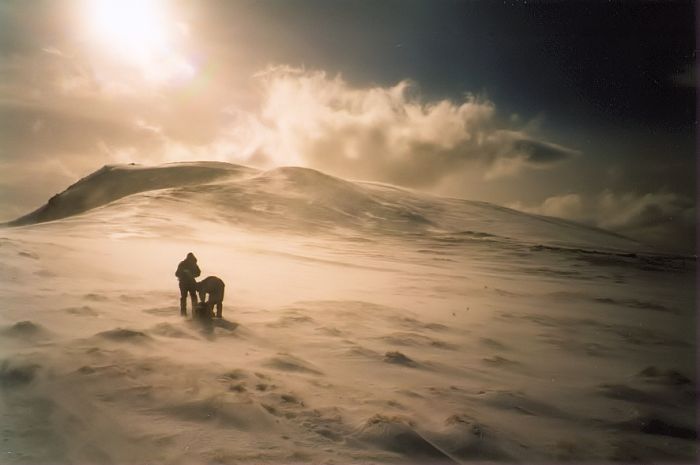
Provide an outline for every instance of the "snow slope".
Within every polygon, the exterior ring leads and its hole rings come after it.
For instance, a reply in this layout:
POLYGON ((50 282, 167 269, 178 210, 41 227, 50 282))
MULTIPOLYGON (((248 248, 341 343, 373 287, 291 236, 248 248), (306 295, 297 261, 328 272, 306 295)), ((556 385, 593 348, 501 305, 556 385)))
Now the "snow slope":
POLYGON ((78 214, 132 194, 158 189, 200 184, 223 178, 244 175, 255 171, 248 168, 225 163, 213 162, 203 163, 176 163, 153 167, 145 167, 133 164, 125 165, 107 165, 75 183, 63 192, 52 197, 47 204, 32 212, 9 223, 9 225, 15 226, 55 220, 78 214))
POLYGON ((543 462, 696 461, 695 259, 658 254, 627 238, 565 221, 530 215, 484 203, 441 198, 380 184, 347 181, 312 170, 290 167, 264 171, 220 163, 187 163, 154 167, 108 166, 75 184, 37 211, 0 230, 0 356, 0 404, 3 463, 464 463, 472 461, 543 462), (190 250, 196 254, 204 275, 218 275, 227 283, 223 320, 207 325, 179 317, 175 266, 190 250))
MULTIPOLYGON (((394 234, 454 234, 470 237, 490 237, 526 243, 592 248, 598 250, 643 251, 644 246, 632 240, 610 232, 555 218, 533 215, 483 202, 440 198, 383 184, 346 181, 311 169, 295 167, 284 167, 262 172, 238 165, 210 162, 206 163, 173 163, 152 168, 135 165, 106 166, 74 184, 37 210, 10 223, 14 226, 49 221, 76 215, 136 193, 143 193, 157 205, 182 201, 199 205, 199 216, 206 218, 217 216, 247 226, 282 227, 304 234, 308 229, 327 230, 346 228, 359 232, 394 234)), ((140 202, 139 198, 131 198, 128 203, 140 202)))

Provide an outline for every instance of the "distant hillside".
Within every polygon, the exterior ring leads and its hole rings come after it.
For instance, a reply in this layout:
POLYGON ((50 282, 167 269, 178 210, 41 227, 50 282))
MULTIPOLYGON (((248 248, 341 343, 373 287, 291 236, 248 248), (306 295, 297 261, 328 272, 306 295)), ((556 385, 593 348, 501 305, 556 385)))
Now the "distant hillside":
POLYGON ((133 209, 138 206, 141 215, 147 217, 149 211, 160 214, 170 210, 181 214, 183 210, 193 216, 266 231, 280 231, 302 234, 342 229, 352 230, 370 235, 428 235, 455 242, 462 240, 503 240, 560 247, 578 247, 600 250, 641 251, 647 248, 637 242, 614 233, 564 220, 529 214, 484 202, 439 197, 379 183, 348 181, 307 168, 283 167, 261 172, 252 168, 220 162, 169 163, 152 167, 133 165, 106 166, 77 182, 61 193, 51 198, 45 206, 8 224, 12 226, 26 225, 65 218, 87 212, 97 207, 108 205, 110 209, 133 209))
POLYGON ((204 163, 172 163, 150 168, 134 164, 124 165, 107 165, 78 181, 59 194, 55 195, 44 205, 38 209, 6 224, 16 226, 50 221, 72 216, 109 203, 126 196, 145 191, 204 183, 227 177, 239 176, 254 173, 254 169, 242 166, 216 162, 204 163))

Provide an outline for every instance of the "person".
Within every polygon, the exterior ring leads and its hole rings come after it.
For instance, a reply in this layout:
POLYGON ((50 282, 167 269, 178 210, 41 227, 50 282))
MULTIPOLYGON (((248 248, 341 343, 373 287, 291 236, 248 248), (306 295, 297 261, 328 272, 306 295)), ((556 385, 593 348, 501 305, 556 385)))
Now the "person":
POLYGON ((196 305, 197 305, 196 282, 195 278, 201 275, 201 271, 197 264, 197 259, 191 251, 182 262, 180 262, 174 275, 178 278, 180 293, 180 311, 182 316, 187 316, 186 305, 187 295, 190 294, 192 309, 193 313, 196 305))
POLYGON ((203 312, 210 316, 213 316, 213 307, 216 306, 217 310, 217 318, 222 319, 222 313, 225 284, 221 279, 215 276, 209 276, 196 284, 196 288, 199 295, 200 304, 203 312), (207 299, 207 294, 209 298, 207 299))

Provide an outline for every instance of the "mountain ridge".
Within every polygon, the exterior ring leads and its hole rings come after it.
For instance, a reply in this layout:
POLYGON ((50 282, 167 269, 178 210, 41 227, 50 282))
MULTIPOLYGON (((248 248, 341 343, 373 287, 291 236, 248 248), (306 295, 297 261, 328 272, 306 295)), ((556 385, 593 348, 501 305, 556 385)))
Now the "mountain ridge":
POLYGON ((7 223, 3 226, 22 226, 64 219, 92 211, 98 207, 124 205, 130 203, 122 199, 153 192, 151 201, 174 199, 200 205, 199 210, 213 209, 234 223, 262 224, 272 227, 282 224, 302 234, 306 231, 342 227, 374 233, 456 233, 470 231, 480 234, 513 238, 528 243, 556 246, 628 251, 649 250, 646 246, 619 234, 566 220, 522 212, 486 202, 441 197, 382 183, 347 180, 308 168, 287 166, 263 171, 245 166, 221 162, 179 162, 151 166, 132 164, 106 165, 74 183, 36 210, 7 223))

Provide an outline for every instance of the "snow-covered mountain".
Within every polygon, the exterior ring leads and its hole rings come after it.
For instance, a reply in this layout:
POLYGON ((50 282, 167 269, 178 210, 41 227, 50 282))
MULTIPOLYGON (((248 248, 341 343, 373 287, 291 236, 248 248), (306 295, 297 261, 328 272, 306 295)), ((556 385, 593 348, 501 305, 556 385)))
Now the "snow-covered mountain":
POLYGON ((644 245, 614 233, 560 219, 529 214, 483 202, 437 197, 384 184, 348 181, 307 168, 285 167, 265 171, 221 162, 201 162, 197 163, 174 163, 151 167, 135 165, 118 165, 106 166, 75 183, 37 210, 10 223, 15 226, 61 219, 86 212, 128 196, 132 197, 109 206, 114 209, 137 208, 158 210, 186 202, 192 215, 205 219, 218 218, 240 226, 269 228, 274 227, 305 234, 310 230, 329 231, 344 229, 367 234, 395 234, 454 235, 466 237, 567 247, 622 251, 644 251, 644 245))
POLYGON ((132 165, 104 167, 52 198, 46 205, 0 229, 0 405, 3 464, 113 463, 465 463, 475 461, 540 462, 693 462, 697 456, 696 406, 695 259, 659 254, 625 237, 563 220, 526 214, 487 203, 437 197, 388 185, 344 180, 309 169, 287 167, 264 171, 222 163, 182 163, 148 167, 132 165), (223 318, 206 325, 180 316, 175 268, 189 251, 197 255, 203 276, 216 275, 226 282, 223 318))

